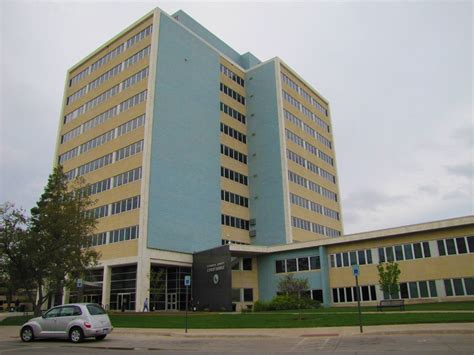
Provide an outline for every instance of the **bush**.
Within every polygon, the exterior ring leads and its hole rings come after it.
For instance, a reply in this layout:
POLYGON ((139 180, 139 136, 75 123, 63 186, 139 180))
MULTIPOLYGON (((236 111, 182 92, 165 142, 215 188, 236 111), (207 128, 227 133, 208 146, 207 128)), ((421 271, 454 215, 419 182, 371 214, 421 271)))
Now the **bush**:
POLYGON ((320 302, 303 297, 299 297, 286 295, 280 295, 275 297, 269 302, 257 301, 254 305, 254 311, 256 312, 273 311, 290 310, 311 309, 320 308, 320 302))

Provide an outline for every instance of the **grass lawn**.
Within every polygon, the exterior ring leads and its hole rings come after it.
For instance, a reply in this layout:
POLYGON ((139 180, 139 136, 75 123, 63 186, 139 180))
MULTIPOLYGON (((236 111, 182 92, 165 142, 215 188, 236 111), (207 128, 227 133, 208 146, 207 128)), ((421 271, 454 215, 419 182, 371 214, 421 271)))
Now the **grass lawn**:
MULTIPOLYGON (((286 328, 309 327, 340 326, 358 326, 358 316, 355 308, 344 307, 346 308, 329 308, 298 314, 277 312, 261 313, 226 314, 212 313, 189 313, 188 326, 195 329, 230 328, 286 328), (343 311, 350 313, 337 313, 343 311)), ((403 313, 390 312, 362 314, 363 325, 431 323, 474 322, 474 313, 403 313)), ((157 313, 148 313, 143 315, 114 313, 110 315, 112 323, 116 327, 143 328, 184 328, 184 312, 182 315, 157 313)), ((407 306, 408 310, 473 310, 474 302, 465 302, 456 304, 440 304, 407 306)), ((20 316, 7 318, 0 323, 0 325, 22 325, 29 317, 20 316)), ((365 307, 365 311, 371 311, 372 307, 365 307)))

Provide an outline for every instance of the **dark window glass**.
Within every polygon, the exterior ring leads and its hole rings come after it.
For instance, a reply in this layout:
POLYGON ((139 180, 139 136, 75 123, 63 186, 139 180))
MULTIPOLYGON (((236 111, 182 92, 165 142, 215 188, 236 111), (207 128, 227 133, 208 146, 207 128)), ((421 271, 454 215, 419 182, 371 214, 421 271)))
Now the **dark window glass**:
POLYGON ((349 258, 348 253, 344 252, 346 253, 342 253, 343 261, 343 266, 347 266, 351 265, 349 263, 349 258))
POLYGON ((339 291, 339 298, 340 302, 345 302, 344 288, 340 288, 338 289, 339 291))
POLYGON ((106 314, 105 310, 99 305, 93 304, 88 304, 87 307, 88 310, 91 315, 101 315, 106 314))
POLYGON ((311 256, 310 259, 310 266, 311 270, 316 270, 321 268, 320 261, 320 257, 318 256, 311 256))
POLYGON ((297 270, 297 266, 296 259, 287 259, 286 262, 287 268, 287 272, 296 272, 297 270))
POLYGON ((470 236, 466 238, 468 239, 467 240, 469 248, 470 253, 474 253, 474 236, 470 236))
POLYGON ((241 301, 240 296, 240 289, 232 289, 232 302, 239 302, 241 301))
POLYGON ((369 288, 368 286, 362 286, 362 300, 365 301, 370 301, 369 288))
POLYGON ((453 290, 452 286, 451 281, 450 279, 445 279, 447 280, 444 280, 446 295, 449 296, 453 296, 453 290))
POLYGON ((322 303, 324 302, 323 295, 323 294, 322 290, 312 290, 312 296, 313 300, 316 300, 322 303))
POLYGON ((276 273, 284 273, 285 271, 285 260, 277 260, 276 263, 276 273))
POLYGON ((427 242, 423 242, 423 246, 424 256, 426 258, 431 257, 431 253, 429 243, 427 242))
POLYGON ((298 258, 298 270, 301 271, 305 271, 309 270, 309 266, 308 257, 303 257, 305 258, 298 258))
POLYGON ((420 293, 420 297, 425 298, 429 297, 428 288, 427 282, 425 281, 420 281, 419 283, 420 293))
POLYGON ((474 278, 470 277, 468 278, 464 278, 464 281, 466 290, 466 294, 469 295, 474 295, 474 278))
POLYGON ((45 314, 45 318, 52 318, 59 317, 61 312, 62 307, 57 307, 52 309, 45 314))
POLYGON ((456 297, 457 296, 462 296, 464 295, 464 291, 462 281, 462 279, 453 279, 454 289, 456 297))
POLYGON ((414 245, 413 243, 414 250, 414 254, 416 259, 418 259, 423 257, 422 252, 421 244, 419 243, 415 243, 414 245))
POLYGON ((341 254, 339 253, 337 254, 336 255, 336 266, 338 267, 342 267, 342 261, 341 254))
POLYGON ((355 251, 351 252, 350 253, 350 264, 352 265, 356 265, 357 263, 357 255, 355 251))
POLYGON ((359 263, 360 265, 364 265, 366 264, 365 255, 365 250, 360 250, 362 251, 358 251, 358 255, 359 263))
POLYGON ((386 251, 387 261, 394 261, 393 248, 394 247, 386 247, 385 249, 386 251))
POLYGON ((442 256, 446 255, 445 244, 444 245, 444 240, 438 240, 437 243, 438 245, 439 255, 442 256))
POLYGON ((253 289, 251 288, 245 288, 244 291, 244 302, 253 302, 253 289))
POLYGON ((332 290, 333 296, 333 301, 334 303, 338 303, 338 293, 337 288, 333 288, 332 290))
POLYGON ((436 285, 435 281, 431 280, 430 282, 429 280, 429 286, 431 297, 437 297, 437 294, 436 285))
POLYGON ((412 248, 411 244, 406 244, 402 247, 404 247, 405 258, 406 260, 410 260, 413 259, 413 255, 412 248))
POLYGON ((397 261, 405 260, 403 258, 403 254, 402 247, 401 245, 397 245, 396 247, 395 245, 395 256, 397 261))
POLYGON ((408 289, 407 283, 400 283, 400 288, 401 298, 406 299, 408 299, 409 298, 408 289))
POLYGON ((335 266, 335 263, 334 256, 332 253, 330 256, 330 263, 332 268, 336 267, 335 266))
POLYGON ((373 250, 369 249, 367 251, 366 249, 367 263, 367 264, 371 264, 373 263, 372 258, 372 251, 373 250))
POLYGON ((385 257, 384 248, 379 248, 378 250, 379 258, 379 262, 385 262, 385 257))
POLYGON ((374 285, 372 285, 369 287, 370 289, 371 300, 373 301, 377 300, 376 293, 376 289, 374 285))
POLYGON ((249 271, 252 270, 252 259, 250 258, 243 258, 243 270, 249 271))
POLYGON ((419 297, 418 293, 417 284, 416 282, 411 282, 409 283, 410 295, 411 297, 409 298, 417 298, 419 297))
POLYGON ((458 253, 461 254, 467 253, 467 248, 465 240, 462 236, 461 238, 456 238, 456 242, 458 253))
POLYGON ((456 251, 454 239, 446 239, 447 253, 449 255, 455 255, 456 253, 456 251))
POLYGON ((346 287, 346 294, 347 302, 352 302, 353 300, 351 291, 351 287, 346 287))

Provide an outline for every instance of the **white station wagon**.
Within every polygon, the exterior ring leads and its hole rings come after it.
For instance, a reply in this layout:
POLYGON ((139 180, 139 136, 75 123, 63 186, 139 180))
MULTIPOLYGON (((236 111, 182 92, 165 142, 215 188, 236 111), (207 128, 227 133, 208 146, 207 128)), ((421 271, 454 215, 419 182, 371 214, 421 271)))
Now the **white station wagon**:
POLYGON ((103 340, 113 329, 112 325, 108 316, 104 309, 99 304, 82 303, 78 304, 68 304, 54 307, 47 311, 43 316, 31 319, 22 326, 20 333, 21 341, 28 342, 38 338, 60 338, 69 339, 74 343, 79 343, 85 338, 94 337, 98 340, 103 340))

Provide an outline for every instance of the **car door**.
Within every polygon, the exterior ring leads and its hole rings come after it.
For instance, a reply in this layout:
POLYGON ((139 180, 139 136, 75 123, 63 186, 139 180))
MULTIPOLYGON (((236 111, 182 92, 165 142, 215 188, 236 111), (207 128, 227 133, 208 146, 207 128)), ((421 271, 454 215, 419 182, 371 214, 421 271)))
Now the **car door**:
POLYGON ((62 308, 63 307, 55 307, 46 312, 38 322, 40 324, 41 328, 41 335, 44 336, 54 336, 56 332, 57 326, 57 321, 61 312, 62 308))
POLYGON ((57 317, 56 328, 56 332, 60 335, 64 335, 66 336, 69 329, 69 324, 75 320, 81 317, 82 313, 80 307, 76 306, 62 306, 60 315, 57 317))

